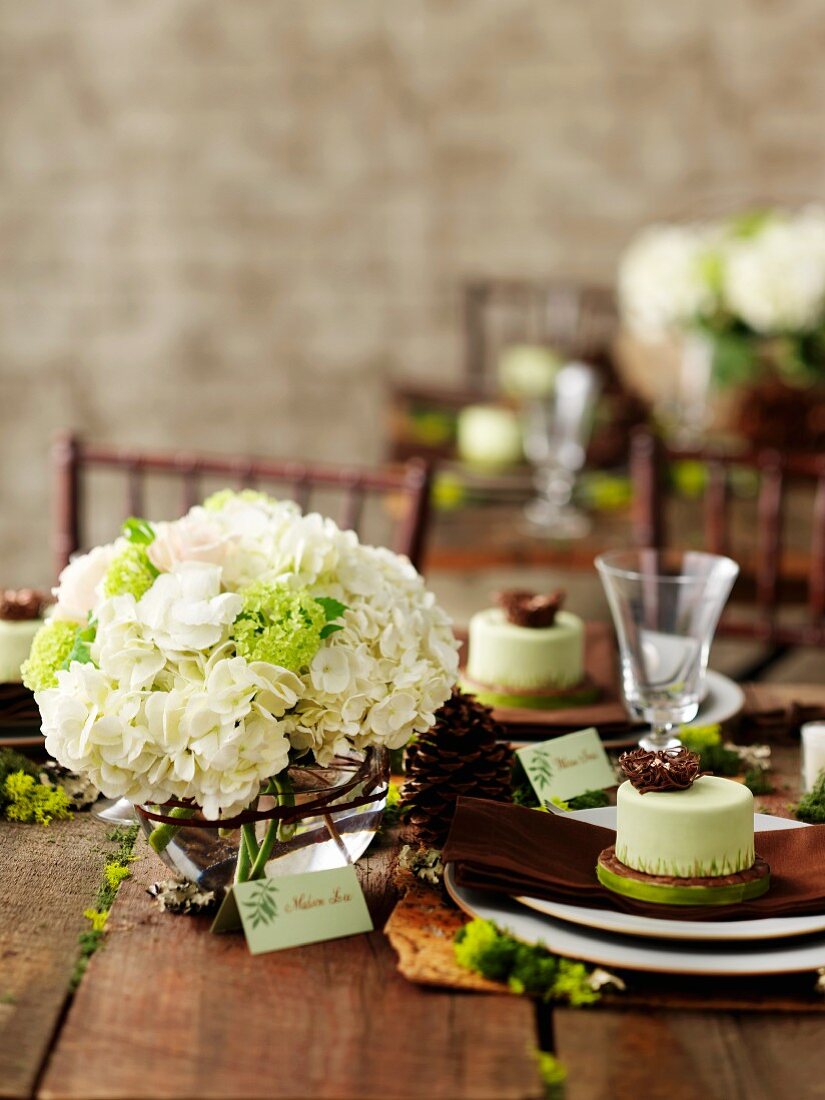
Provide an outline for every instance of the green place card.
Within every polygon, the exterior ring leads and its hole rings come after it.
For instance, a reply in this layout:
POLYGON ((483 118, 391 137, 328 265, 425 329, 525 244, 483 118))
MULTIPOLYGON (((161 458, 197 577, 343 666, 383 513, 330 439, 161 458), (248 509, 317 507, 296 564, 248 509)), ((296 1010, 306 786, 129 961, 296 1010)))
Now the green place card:
POLYGON ((590 790, 602 789, 616 785, 615 773, 595 728, 587 729, 517 749, 517 755, 538 798, 545 805, 554 799, 567 800, 590 790))
POLYGON ((373 926, 354 867, 347 867, 264 879, 237 884, 229 891, 212 925, 212 932, 232 931, 242 926, 251 954, 257 954, 371 931, 373 926))

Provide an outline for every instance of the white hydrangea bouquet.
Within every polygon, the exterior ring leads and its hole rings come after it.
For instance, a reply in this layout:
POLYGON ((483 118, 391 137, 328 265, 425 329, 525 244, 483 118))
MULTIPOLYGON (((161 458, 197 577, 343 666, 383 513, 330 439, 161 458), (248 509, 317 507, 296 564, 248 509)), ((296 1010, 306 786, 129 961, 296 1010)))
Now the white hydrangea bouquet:
POLYGON ((810 207, 791 213, 774 210, 749 213, 736 218, 693 225, 657 225, 644 230, 629 246, 619 264, 618 292, 621 315, 626 329, 644 341, 653 342, 688 334, 702 334, 713 343, 713 380, 721 386, 751 382, 772 373, 791 385, 825 381, 825 208, 810 207))
POLYGON ((53 612, 36 637, 22 673, 41 710, 46 750, 64 766, 89 778, 105 795, 142 804, 193 804, 208 821, 230 820, 258 802, 297 757, 327 765, 339 752, 378 746, 395 749, 435 723, 435 713, 449 696, 457 676, 457 645, 448 619, 408 560, 388 550, 361 544, 354 532, 340 530, 332 521, 253 491, 222 491, 175 522, 126 521, 123 537, 72 561, 60 576, 53 612))

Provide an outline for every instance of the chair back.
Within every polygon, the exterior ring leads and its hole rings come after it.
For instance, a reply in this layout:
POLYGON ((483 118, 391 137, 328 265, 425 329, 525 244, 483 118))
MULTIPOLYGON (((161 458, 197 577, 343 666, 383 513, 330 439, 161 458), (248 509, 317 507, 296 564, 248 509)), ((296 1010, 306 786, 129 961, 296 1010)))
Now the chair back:
POLYGON ((485 392, 493 381, 500 351, 508 345, 519 343, 547 344, 567 357, 599 362, 608 355, 618 324, 614 294, 609 288, 556 281, 506 280, 475 280, 466 285, 464 291, 465 365, 466 385, 477 393, 485 392))
POLYGON ((791 454, 769 449, 740 455, 709 450, 669 451, 647 430, 635 433, 631 444, 631 473, 634 492, 633 541, 641 547, 665 547, 671 543, 668 519, 669 471, 675 461, 699 462, 706 472, 704 480, 701 544, 708 552, 733 556, 740 564, 744 589, 750 589, 757 615, 752 621, 723 616, 718 633, 787 645, 825 645, 825 454, 791 454), (732 478, 743 475, 754 485, 755 499, 749 518, 737 530, 732 523, 732 478), (793 605, 794 599, 801 614, 792 621, 780 621, 779 606, 793 605), (789 532, 805 535, 807 545, 789 545, 789 532))
POLYGON ((359 530, 367 498, 384 498, 392 510, 393 528, 392 549, 407 556, 417 569, 422 567, 429 510, 431 474, 428 464, 420 459, 412 459, 403 466, 372 470, 295 462, 177 452, 166 453, 88 444, 72 434, 59 437, 53 447, 54 506, 53 545, 55 567, 58 573, 68 562, 72 554, 85 546, 84 531, 87 510, 86 475, 93 469, 109 470, 123 476, 122 518, 143 513, 146 475, 159 475, 180 482, 180 509, 185 512, 203 497, 202 480, 207 477, 221 479, 237 488, 286 487, 289 496, 304 510, 310 505, 314 490, 332 490, 342 501, 336 520, 342 528, 359 530))

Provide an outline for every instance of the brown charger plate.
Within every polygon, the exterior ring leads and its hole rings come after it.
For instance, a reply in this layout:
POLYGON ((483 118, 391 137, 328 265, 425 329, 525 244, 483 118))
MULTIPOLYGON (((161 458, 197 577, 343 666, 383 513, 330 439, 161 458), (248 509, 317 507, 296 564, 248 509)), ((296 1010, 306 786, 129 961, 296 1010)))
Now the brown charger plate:
POLYGON ((32 692, 21 684, 15 683, 0 683, 0 747, 21 748, 43 748, 43 737, 41 733, 41 718, 32 692))
MULTIPOLYGON (((506 707, 493 707, 493 714, 514 740, 528 741, 545 740, 591 726, 597 727, 606 748, 620 748, 635 745, 639 731, 645 728, 642 724, 633 723, 629 718, 620 694, 618 679, 617 660, 613 631, 609 624, 596 622, 585 625, 585 676, 600 692, 599 702, 578 706, 544 710, 506 707)), ((466 632, 457 632, 463 645, 466 641, 466 632)))

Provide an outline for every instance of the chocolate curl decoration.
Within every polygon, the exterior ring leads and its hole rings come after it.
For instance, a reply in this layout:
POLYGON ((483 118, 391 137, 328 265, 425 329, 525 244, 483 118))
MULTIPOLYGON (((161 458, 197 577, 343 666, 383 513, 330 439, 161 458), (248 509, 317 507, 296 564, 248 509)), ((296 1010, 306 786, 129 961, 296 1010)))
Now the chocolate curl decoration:
POLYGON ((622 754, 619 758, 619 766, 633 786, 642 794, 656 791, 687 790, 700 775, 700 757, 682 746, 681 748, 650 751, 640 748, 622 754))
POLYGON ((31 621, 40 618, 44 610, 52 601, 50 595, 45 591, 28 588, 18 590, 8 589, 0 591, 0 620, 9 621, 31 621))
POLYGON ((554 624, 557 613, 561 608, 567 595, 562 589, 549 594, 538 594, 525 590, 506 590, 496 594, 495 599, 498 605, 504 610, 507 620, 514 625, 532 628, 550 627, 554 624))

